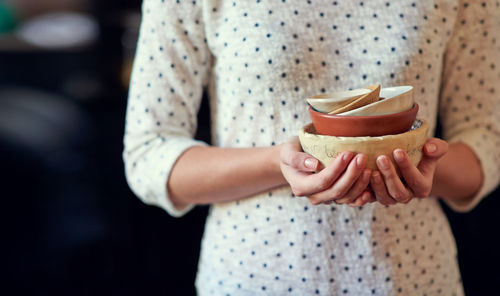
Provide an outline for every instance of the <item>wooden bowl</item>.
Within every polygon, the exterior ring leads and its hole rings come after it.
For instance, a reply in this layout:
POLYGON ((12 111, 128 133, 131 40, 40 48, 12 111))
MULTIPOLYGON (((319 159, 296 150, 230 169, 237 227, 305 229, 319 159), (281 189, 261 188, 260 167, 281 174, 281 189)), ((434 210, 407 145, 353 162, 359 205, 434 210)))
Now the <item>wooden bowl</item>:
POLYGON ((376 136, 392 135, 396 134, 403 133, 409 130, 416 118, 419 107, 417 103, 409 110, 392 114, 369 116, 347 116, 321 113, 315 110, 310 106, 308 110, 314 126, 319 135, 323 135, 349 137, 376 136))
POLYGON ((397 148, 403 149, 409 156, 413 164, 417 165, 420 161, 422 156, 422 149, 428 137, 428 123, 422 120, 416 120, 413 125, 411 130, 401 134, 375 137, 340 137, 319 135, 312 124, 305 125, 298 134, 303 151, 318 159, 326 168, 338 155, 345 151, 351 151, 355 153, 362 153, 368 156, 367 168, 374 170, 378 170, 376 163, 376 158, 381 155, 387 155, 395 165, 392 153, 397 148))

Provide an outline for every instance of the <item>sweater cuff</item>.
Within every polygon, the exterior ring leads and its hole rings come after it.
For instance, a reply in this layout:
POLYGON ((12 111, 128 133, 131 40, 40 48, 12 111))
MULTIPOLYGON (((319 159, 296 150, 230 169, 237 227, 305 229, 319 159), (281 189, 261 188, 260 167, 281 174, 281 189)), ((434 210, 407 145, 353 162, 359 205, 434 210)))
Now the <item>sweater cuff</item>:
POLYGON ((186 137, 173 137, 169 138, 157 138, 153 141, 162 141, 157 143, 149 142, 148 146, 144 146, 130 153, 125 152, 124 156, 126 160, 126 167, 127 180, 130 187, 134 192, 145 204, 152 205, 162 208, 169 214, 174 217, 180 217, 184 215, 192 209, 195 205, 189 205, 180 210, 176 209, 170 199, 168 191, 167 184, 171 171, 177 160, 187 149, 196 146, 209 146, 205 142, 199 141, 186 137), (132 162, 132 155, 134 160, 132 162))
POLYGON ((159 193, 158 203, 157 206, 161 207, 169 214, 174 217, 180 217, 184 215, 194 208, 194 205, 190 204, 180 210, 176 209, 171 200, 168 193, 167 183, 171 173, 171 171, 178 159, 187 149, 197 146, 209 146, 204 142, 195 140, 188 138, 176 138, 168 141, 168 152, 164 154, 169 156, 164 159, 164 163, 159 167, 161 170, 160 175, 163 178, 158 178, 158 184, 154 185, 154 188, 163 189, 159 193))
POLYGON ((451 200, 443 199, 446 204, 452 209, 457 212, 467 212, 471 210, 480 202, 482 198, 486 196, 496 188, 500 179, 500 160, 495 153, 497 148, 494 142, 495 136, 485 128, 478 127, 464 132, 452 137, 448 140, 449 144, 461 142, 469 146, 475 153, 481 165, 483 176, 483 182, 479 190, 473 197, 466 200, 451 200))

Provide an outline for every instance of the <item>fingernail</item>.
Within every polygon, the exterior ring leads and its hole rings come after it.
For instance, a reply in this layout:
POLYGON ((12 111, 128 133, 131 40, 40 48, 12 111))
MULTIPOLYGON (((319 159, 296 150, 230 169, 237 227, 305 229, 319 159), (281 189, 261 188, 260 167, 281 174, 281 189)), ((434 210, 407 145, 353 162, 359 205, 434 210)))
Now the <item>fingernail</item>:
POLYGON ((404 154, 403 150, 400 149, 396 149, 394 153, 394 157, 396 161, 401 162, 404 160, 404 154))
POLYGON ((307 168, 314 169, 316 168, 318 161, 316 159, 312 158, 307 158, 304 163, 307 168))
POLYGON ((380 173, 376 172, 375 171, 372 175, 373 180, 376 184, 380 183, 381 179, 380 178, 380 173))
POLYGON ((366 160, 366 156, 362 155, 364 154, 359 154, 357 155, 356 156, 356 166, 359 168, 364 168, 366 160))
POLYGON ((389 169, 389 161, 387 157, 385 156, 381 156, 377 158, 377 162, 379 166, 383 169, 389 169))
POLYGON ((359 154, 356 159, 356 165, 360 168, 362 168, 366 166, 366 155, 362 154, 359 154))
POLYGON ((427 152, 431 153, 436 151, 437 150, 437 146, 436 145, 432 143, 428 143, 427 145, 426 143, 426 148, 427 152))
POLYGON ((352 152, 348 151, 349 152, 345 152, 343 156, 343 160, 345 161, 349 161, 351 158, 353 154, 352 152))

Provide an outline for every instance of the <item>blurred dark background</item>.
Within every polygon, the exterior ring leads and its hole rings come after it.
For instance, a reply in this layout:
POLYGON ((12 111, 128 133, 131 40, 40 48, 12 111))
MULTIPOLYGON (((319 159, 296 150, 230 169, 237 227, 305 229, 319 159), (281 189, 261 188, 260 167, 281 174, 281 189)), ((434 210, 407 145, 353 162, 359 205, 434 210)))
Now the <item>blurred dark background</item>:
MULTIPOLYGON (((0 210, 2 276, 0 280, 0 294, 9 295, 195 295, 194 282, 200 242, 207 207, 198 207, 181 219, 172 218, 160 209, 144 205, 135 197, 126 184, 121 156, 128 81, 140 19, 140 0, 45 0, 0 0, 0 195, 5 202, 0 210)), ((499 191, 487 198, 474 210, 466 214, 456 214, 445 208, 455 234, 464 286, 468 295, 491 295, 500 281, 500 255, 497 249, 499 191)), ((209 142, 209 110, 205 98, 200 111, 198 138, 209 142)))

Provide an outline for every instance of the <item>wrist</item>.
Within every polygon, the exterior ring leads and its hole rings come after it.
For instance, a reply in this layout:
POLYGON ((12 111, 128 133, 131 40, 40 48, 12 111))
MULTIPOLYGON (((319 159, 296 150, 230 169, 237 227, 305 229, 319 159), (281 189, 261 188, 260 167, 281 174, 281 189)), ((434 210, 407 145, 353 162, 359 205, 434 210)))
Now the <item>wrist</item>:
POLYGON ((283 143, 279 145, 273 146, 270 147, 270 152, 268 162, 270 166, 271 175, 275 177, 278 181, 280 186, 281 185, 287 184, 287 183, 286 179, 285 179, 281 170, 281 151, 283 147, 283 143))
POLYGON ((438 162, 434 176, 432 194, 441 198, 451 200, 460 200, 465 201, 474 197, 480 189, 484 180, 482 168, 480 163, 476 155, 468 145, 461 143, 450 144, 448 153, 438 162))

